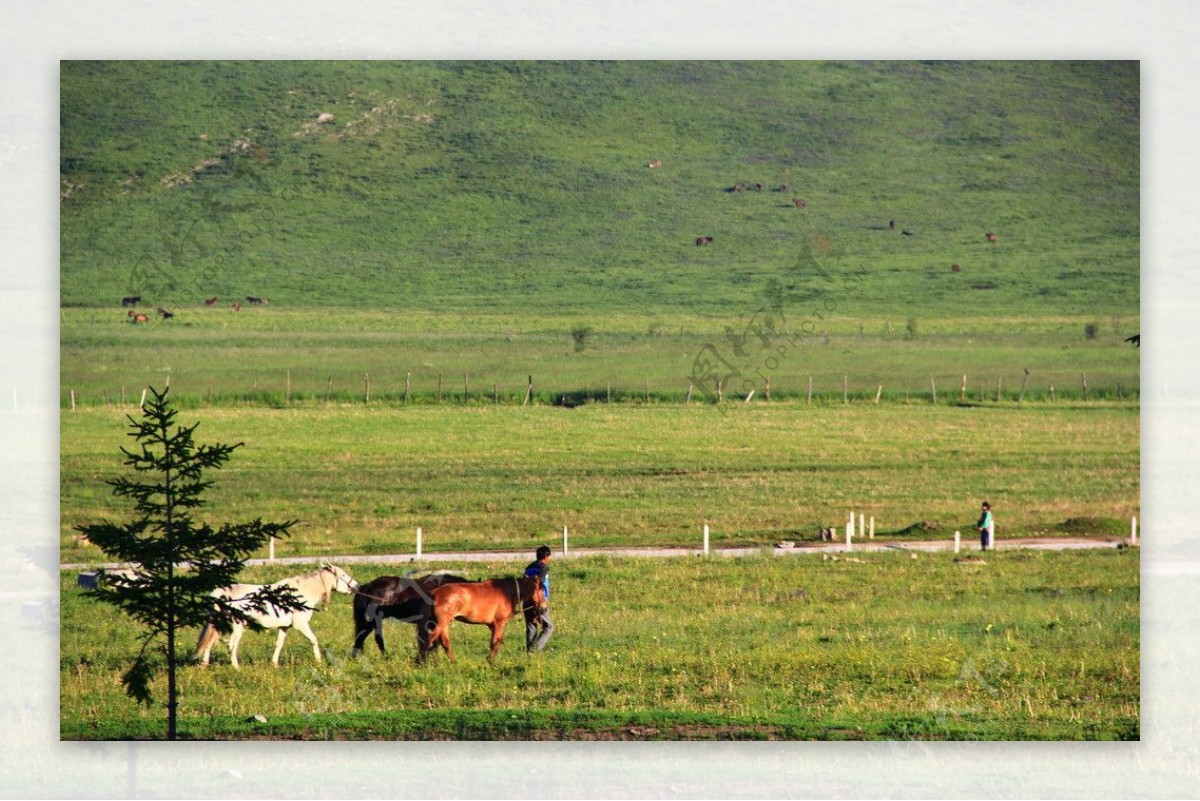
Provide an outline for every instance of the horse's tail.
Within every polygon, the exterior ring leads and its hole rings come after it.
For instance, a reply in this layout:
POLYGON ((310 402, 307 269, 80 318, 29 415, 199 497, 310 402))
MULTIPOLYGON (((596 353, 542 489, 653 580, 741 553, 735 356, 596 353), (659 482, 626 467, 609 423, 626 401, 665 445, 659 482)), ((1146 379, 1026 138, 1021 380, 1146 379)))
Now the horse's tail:
POLYGON ((214 622, 210 622, 202 628, 198 639, 196 648, 191 658, 192 661, 199 661, 205 652, 209 650, 214 642, 219 638, 220 634, 214 622))

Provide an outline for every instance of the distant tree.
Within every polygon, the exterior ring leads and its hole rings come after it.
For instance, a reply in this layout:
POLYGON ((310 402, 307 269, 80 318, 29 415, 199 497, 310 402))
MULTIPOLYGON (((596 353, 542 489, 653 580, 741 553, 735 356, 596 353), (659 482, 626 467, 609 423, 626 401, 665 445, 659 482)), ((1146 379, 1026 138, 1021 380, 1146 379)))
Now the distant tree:
MULTIPOLYGON (((168 740, 177 739, 176 637, 179 630, 206 624, 216 611, 250 624, 246 612, 210 596, 212 590, 232 584, 249 556, 272 538, 286 536, 296 521, 266 523, 261 520, 217 527, 196 523, 192 511, 204 505, 201 495, 214 483, 203 478, 205 470, 221 468, 238 445, 194 445, 193 434, 198 424, 186 428, 175 424, 176 411, 167 402, 168 389, 161 392, 151 388, 140 418, 128 417, 135 448, 121 448, 125 465, 137 471, 136 481, 123 477, 107 481, 116 496, 133 499, 137 517, 124 525, 106 522, 76 527, 110 557, 134 565, 132 570, 103 576, 94 594, 99 600, 116 605, 144 626, 141 650, 121 679, 128 695, 148 707, 152 703, 151 682, 160 664, 158 653, 164 654, 167 671, 168 740)), ((268 605, 295 610, 303 606, 291 591, 270 589, 260 594, 247 605, 260 610, 268 605)))

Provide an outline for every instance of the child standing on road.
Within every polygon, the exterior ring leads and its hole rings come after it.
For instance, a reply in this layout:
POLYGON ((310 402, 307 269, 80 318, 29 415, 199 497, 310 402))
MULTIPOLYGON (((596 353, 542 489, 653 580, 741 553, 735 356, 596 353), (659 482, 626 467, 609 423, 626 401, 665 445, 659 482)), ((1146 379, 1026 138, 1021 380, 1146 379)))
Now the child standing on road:
POLYGON ((994 520, 989 502, 982 502, 982 513, 977 523, 977 527, 980 532, 981 550, 985 551, 990 549, 994 549, 994 520))

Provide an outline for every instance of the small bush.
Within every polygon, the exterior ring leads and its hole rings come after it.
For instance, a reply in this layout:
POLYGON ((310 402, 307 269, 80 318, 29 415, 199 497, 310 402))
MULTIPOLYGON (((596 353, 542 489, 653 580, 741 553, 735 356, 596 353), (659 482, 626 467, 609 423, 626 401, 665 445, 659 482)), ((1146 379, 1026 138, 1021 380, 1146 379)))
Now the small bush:
POLYGON ((574 342, 574 347, 576 352, 581 352, 586 348, 593 333, 593 329, 589 326, 576 326, 571 331, 571 335, 574 342))

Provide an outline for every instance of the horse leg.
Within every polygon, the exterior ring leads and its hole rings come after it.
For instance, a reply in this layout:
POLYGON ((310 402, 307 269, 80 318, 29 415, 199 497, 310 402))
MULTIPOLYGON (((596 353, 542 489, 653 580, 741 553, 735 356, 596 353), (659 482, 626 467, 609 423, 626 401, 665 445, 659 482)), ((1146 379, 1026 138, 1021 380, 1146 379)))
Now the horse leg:
POLYGON ((384 615, 381 609, 375 613, 374 628, 374 639, 381 654, 385 655, 386 651, 384 643, 383 632, 383 627, 384 615))
POLYGON ((209 623, 201 630, 195 651, 192 657, 193 661, 197 661, 203 666, 208 666, 210 659, 210 654, 212 646, 216 639, 219 638, 219 633, 213 624, 209 623))
POLYGON ((286 638, 288 629, 285 627, 281 627, 278 632, 276 646, 271 660, 274 667, 278 668, 279 664, 279 657, 286 638))
POLYGON ((232 625, 232 632, 230 636, 229 646, 231 653, 231 664, 236 669, 240 669, 240 667, 237 656, 238 645, 245 630, 245 627, 235 621, 232 625))
POLYGON ((489 625, 492 634, 491 643, 488 659, 489 662, 493 662, 503 640, 504 630, 504 625, 507 621, 507 618, 503 621, 495 622, 489 625))
POLYGON ((316 636, 312 631, 307 620, 300 619, 296 622, 294 627, 312 643, 314 656, 317 662, 322 662, 322 657, 316 636))

